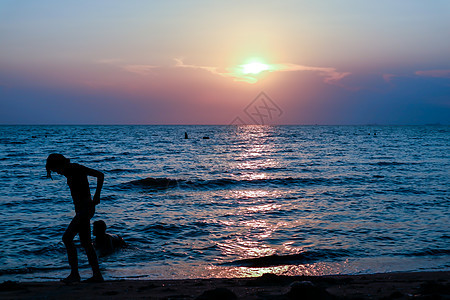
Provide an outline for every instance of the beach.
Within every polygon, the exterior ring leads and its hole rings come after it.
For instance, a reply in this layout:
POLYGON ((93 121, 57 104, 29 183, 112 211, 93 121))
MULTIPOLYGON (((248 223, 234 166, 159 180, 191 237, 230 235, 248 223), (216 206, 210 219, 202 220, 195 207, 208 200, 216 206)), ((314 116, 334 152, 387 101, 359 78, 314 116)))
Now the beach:
POLYGON ((250 299, 359 299, 450 299, 450 272, 446 271, 439 272, 420 272, 386 273, 363 275, 296 276, 279 276, 272 274, 268 274, 255 278, 162 280, 115 280, 102 283, 77 283, 69 285, 54 281, 48 282, 22 282, 6 281, 0 284, 0 299, 124 299, 128 298, 137 299, 250 299))

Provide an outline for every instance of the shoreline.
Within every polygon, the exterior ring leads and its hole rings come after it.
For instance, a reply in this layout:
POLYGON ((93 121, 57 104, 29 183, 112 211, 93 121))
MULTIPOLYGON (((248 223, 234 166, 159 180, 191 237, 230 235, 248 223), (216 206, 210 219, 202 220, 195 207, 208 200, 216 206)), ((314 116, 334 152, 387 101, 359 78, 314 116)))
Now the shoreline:
POLYGON ((69 285, 54 281, 36 282, 24 282, 6 281, 0 284, 0 299, 98 299, 122 299, 126 298, 141 299, 242 299, 367 299, 422 299, 450 299, 450 271, 438 271, 434 272, 410 272, 355 275, 294 276, 279 276, 272 274, 265 274, 261 277, 253 278, 193 279, 169 280, 111 280, 100 283, 77 283, 69 285))

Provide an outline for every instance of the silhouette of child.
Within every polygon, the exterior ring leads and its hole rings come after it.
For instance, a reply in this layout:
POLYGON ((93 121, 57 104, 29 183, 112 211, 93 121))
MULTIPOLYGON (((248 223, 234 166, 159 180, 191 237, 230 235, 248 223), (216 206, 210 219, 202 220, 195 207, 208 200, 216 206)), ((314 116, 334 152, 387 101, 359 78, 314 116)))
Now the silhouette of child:
POLYGON ((80 241, 85 250, 94 275, 85 281, 90 282, 104 282, 103 278, 99 268, 97 256, 91 240, 90 220, 95 212, 95 206, 100 203, 100 193, 103 185, 104 175, 102 172, 74 163, 60 154, 50 154, 47 159, 46 163, 47 177, 51 178, 52 171, 65 176, 69 187, 75 208, 75 215, 63 235, 63 239, 67 252, 69 264, 71 268, 71 273, 67 278, 60 280, 66 283, 78 282, 81 280, 78 269, 78 264, 77 251, 73 242, 75 235, 79 234, 80 241), (87 176, 97 177, 97 182, 96 191, 92 201, 87 176))
POLYGON ((93 234, 95 237, 94 244, 97 251, 99 252, 100 256, 104 256, 108 255, 112 253, 116 250, 122 248, 126 246, 126 244, 122 237, 114 234, 110 234, 106 233, 107 226, 103 220, 93 222, 93 234))

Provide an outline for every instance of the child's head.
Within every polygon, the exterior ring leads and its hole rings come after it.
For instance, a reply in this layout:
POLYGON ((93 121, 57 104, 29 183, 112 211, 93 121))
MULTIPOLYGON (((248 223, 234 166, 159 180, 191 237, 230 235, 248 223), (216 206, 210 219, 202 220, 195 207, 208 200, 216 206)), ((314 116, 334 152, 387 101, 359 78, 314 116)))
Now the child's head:
POLYGON ((70 163, 70 159, 68 159, 61 154, 59 154, 53 153, 48 156, 46 163, 47 177, 51 178, 51 171, 57 172, 58 174, 62 174, 62 171, 65 166, 70 163))
POLYGON ((93 235, 95 236, 104 235, 106 232, 106 225, 104 221, 102 220, 98 220, 93 223, 93 235))

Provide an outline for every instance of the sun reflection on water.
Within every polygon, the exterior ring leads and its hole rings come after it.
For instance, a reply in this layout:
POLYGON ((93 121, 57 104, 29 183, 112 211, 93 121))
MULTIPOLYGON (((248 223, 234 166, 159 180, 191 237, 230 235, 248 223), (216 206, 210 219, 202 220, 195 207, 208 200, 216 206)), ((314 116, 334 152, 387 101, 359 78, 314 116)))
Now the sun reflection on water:
POLYGON ((235 197, 238 199, 251 199, 261 197, 261 198, 265 197, 269 195, 269 191, 265 190, 240 190, 236 191, 232 191, 235 193, 235 197))
POLYGON ((239 138, 243 143, 239 146, 237 159, 238 163, 236 169, 244 171, 239 175, 244 179, 248 179, 252 180, 259 179, 263 179, 268 177, 265 171, 269 168, 274 168, 279 167, 279 161, 273 158, 275 149, 273 141, 271 140, 270 133, 273 128, 269 126, 245 126, 238 129, 237 134, 239 138))
POLYGON ((321 262, 308 264, 296 265, 285 265, 266 267, 235 267, 209 266, 206 271, 213 276, 211 277, 228 278, 258 277, 268 273, 279 275, 296 276, 300 275, 307 276, 318 276, 330 274, 338 274, 347 272, 349 261, 345 261, 332 263, 325 263, 321 262))
MULTIPOLYGON (((236 203, 233 218, 221 219, 220 223, 234 229, 234 233, 226 237, 217 246, 222 256, 217 260, 218 264, 235 260, 259 258, 275 255, 297 254, 307 250, 293 241, 277 241, 277 231, 303 225, 302 220, 283 220, 283 210, 288 208, 283 200, 287 191, 280 189, 273 189, 269 186, 262 186, 258 184, 258 188, 244 188, 231 191, 228 199, 236 203)), ((236 163, 235 168, 239 171, 233 174, 237 180, 249 181, 252 185, 254 181, 274 178, 270 170, 282 168, 282 164, 276 159, 276 144, 271 136, 272 126, 246 126, 238 129, 237 133, 243 143, 238 146, 236 163)), ((266 273, 283 274, 297 274, 314 275, 325 273, 327 266, 318 264, 302 264, 300 265, 282 265, 265 267, 221 266, 211 266, 210 271, 218 277, 256 277, 266 273)))

